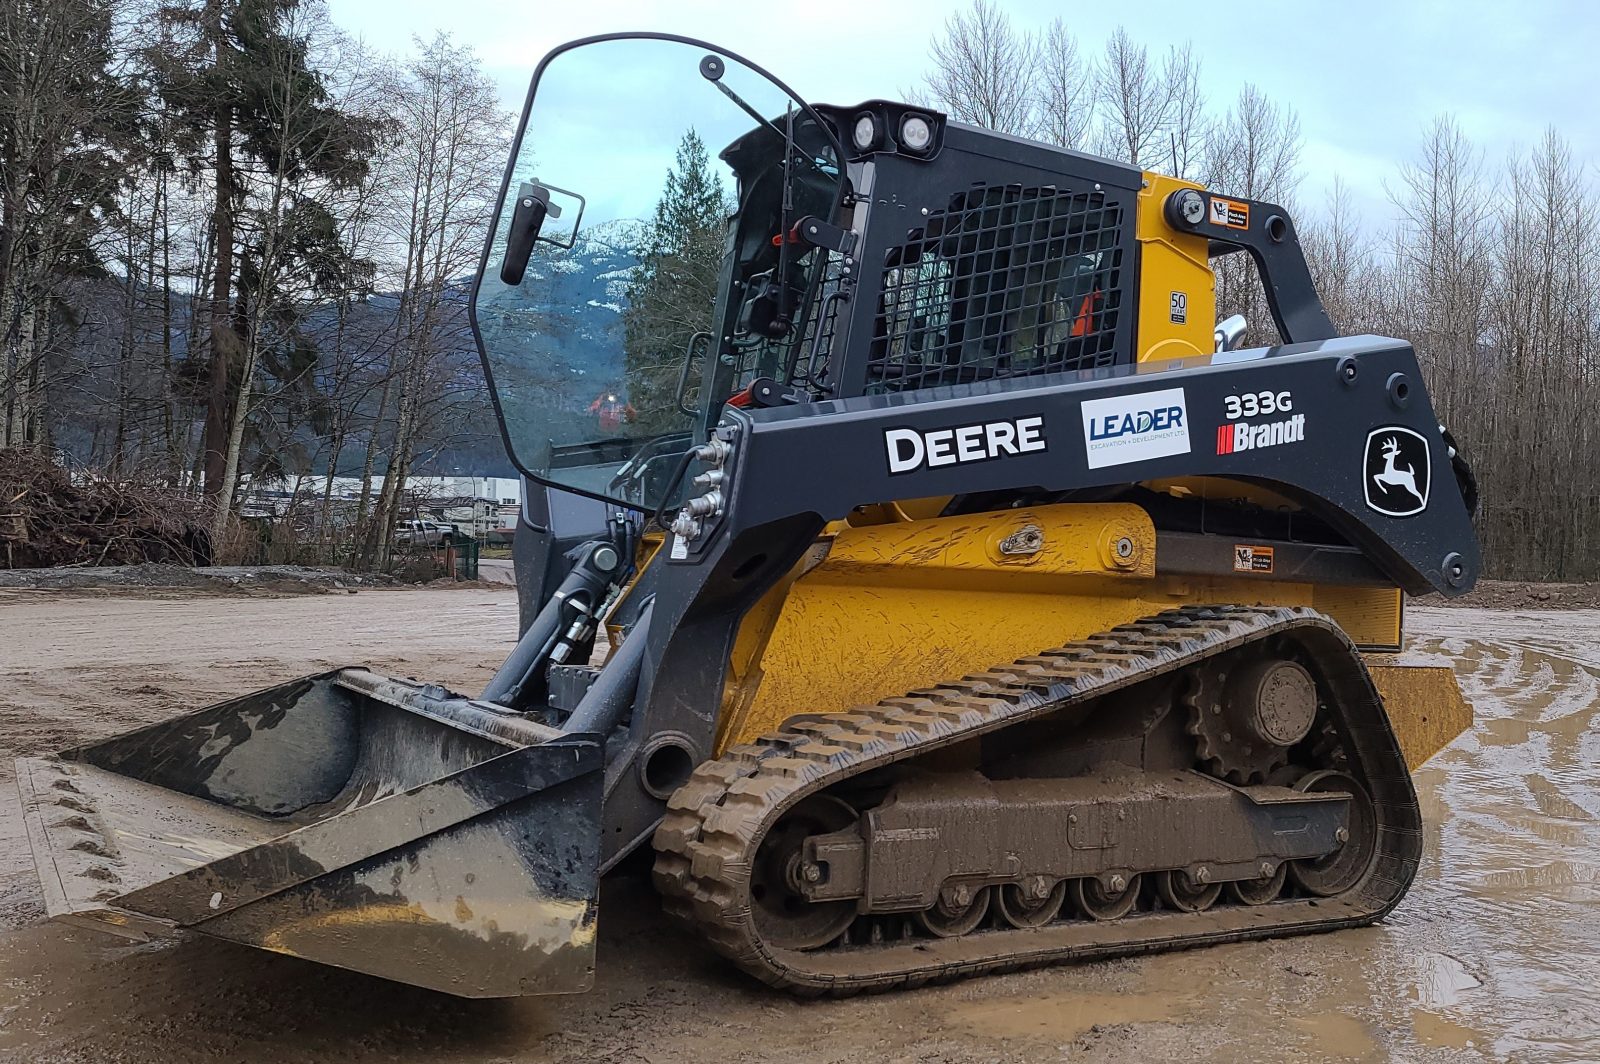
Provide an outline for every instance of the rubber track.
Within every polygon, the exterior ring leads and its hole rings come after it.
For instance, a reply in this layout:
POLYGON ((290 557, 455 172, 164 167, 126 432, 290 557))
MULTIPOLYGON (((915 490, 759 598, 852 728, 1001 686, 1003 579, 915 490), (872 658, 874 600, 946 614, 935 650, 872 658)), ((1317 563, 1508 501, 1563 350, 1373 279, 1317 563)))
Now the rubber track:
POLYGON ((667 910, 742 968, 769 984, 805 994, 839 994, 904 987, 1014 968, 1368 924, 1395 907, 1415 875, 1422 845, 1420 814, 1407 767, 1359 654, 1334 622, 1309 608, 1214 606, 1178 609, 950 683, 844 712, 791 719, 782 729, 700 765, 673 798, 655 836, 655 883, 667 910), (1068 919, 1030 930, 986 929, 958 938, 837 946, 811 951, 775 949, 760 939, 751 916, 748 887, 753 860, 765 832, 797 801, 857 774, 1047 714, 1262 639, 1291 634, 1310 653, 1352 773, 1367 786, 1377 812, 1379 845, 1367 876, 1335 899, 1288 899, 1263 906, 1226 906, 1195 914, 1150 912, 1111 922, 1068 919))

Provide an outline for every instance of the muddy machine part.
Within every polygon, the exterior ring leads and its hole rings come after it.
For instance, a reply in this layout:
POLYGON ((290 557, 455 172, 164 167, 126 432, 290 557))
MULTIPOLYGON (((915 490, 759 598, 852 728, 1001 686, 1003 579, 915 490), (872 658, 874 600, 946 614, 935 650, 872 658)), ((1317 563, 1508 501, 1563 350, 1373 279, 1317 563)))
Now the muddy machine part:
POLYGON ((50 759, 23 759, 17 766, 27 826, 51 916, 139 938, 185 929, 459 995, 491 997, 586 990, 593 976, 601 750, 593 736, 561 735, 497 708, 356 668, 296 680, 50 759))
MULTIPOLYGON (((1332 623, 1306 610, 1231 607, 1176 610, 948 683, 828 717, 801 721, 702 768, 676 796, 657 836, 656 882, 671 910, 698 928, 714 948, 766 983, 809 994, 889 989, 1020 967, 1367 924, 1394 908, 1415 874, 1421 854, 1420 815, 1408 773, 1360 658, 1332 623), (1237 786, 1206 772, 1184 728, 1180 695, 1209 667, 1258 676, 1299 659, 1313 664, 1317 689, 1284 749, 1297 763, 1265 784, 1237 786)), ((1270 704, 1279 719, 1302 715, 1279 693, 1270 704)))
POLYGON ((885 989, 1039 964, 1368 925, 1399 904, 1418 867, 1423 831, 1409 773, 1471 722, 1449 670, 1402 660, 1404 595, 1467 593, 1479 573, 1471 467, 1430 406, 1416 352, 1403 339, 1337 335, 1316 293, 1288 211, 1119 163, 987 131, 910 104, 813 105, 734 53, 669 34, 620 34, 564 44, 536 70, 469 307, 508 454, 538 499, 523 508, 521 638, 478 698, 351 668, 309 677, 19 767, 27 826, 52 916, 132 936, 194 931, 464 996, 581 991, 593 980, 598 878, 643 852, 666 911, 756 979, 806 995, 885 989), (1218 313, 1212 259, 1240 252, 1256 261, 1279 343, 1249 348, 1247 323, 1218 313), (640 252, 640 217, 672 217, 640 252))

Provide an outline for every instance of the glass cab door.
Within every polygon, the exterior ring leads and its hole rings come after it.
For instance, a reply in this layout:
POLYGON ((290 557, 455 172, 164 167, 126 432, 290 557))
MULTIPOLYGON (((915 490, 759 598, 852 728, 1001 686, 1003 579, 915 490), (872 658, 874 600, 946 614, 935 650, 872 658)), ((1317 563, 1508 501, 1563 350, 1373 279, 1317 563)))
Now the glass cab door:
POLYGON ((830 211, 838 196, 837 167, 819 163, 818 130, 801 104, 765 75, 704 44, 652 37, 620 37, 583 42, 554 52, 538 70, 473 300, 474 327, 512 455, 526 473, 549 483, 647 510, 660 504, 677 457, 734 386, 729 345, 743 306, 723 298, 736 276, 775 256, 778 226, 804 209, 830 211))

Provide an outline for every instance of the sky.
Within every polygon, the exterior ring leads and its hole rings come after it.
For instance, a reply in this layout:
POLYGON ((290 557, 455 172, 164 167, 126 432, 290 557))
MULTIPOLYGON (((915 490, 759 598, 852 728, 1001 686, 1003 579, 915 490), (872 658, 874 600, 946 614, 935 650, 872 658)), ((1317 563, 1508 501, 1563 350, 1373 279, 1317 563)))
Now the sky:
MULTIPOLYGON (((1415 157, 1425 128, 1437 114, 1453 114, 1495 167, 1514 149, 1530 147, 1552 123, 1569 141, 1577 158, 1600 163, 1600 117, 1596 113, 1596 50, 1600 40, 1600 0, 1452 0, 1346 0, 1342 2, 1243 0, 1224 6, 1199 5, 1190 0, 1148 0, 1137 7, 1039 0, 999 0, 1021 30, 1041 27, 1063 15, 1086 51, 1095 51, 1119 23, 1155 54, 1189 40, 1203 64, 1202 85, 1212 111, 1219 112, 1247 81, 1299 112, 1304 138, 1300 203, 1321 211, 1335 174, 1346 184, 1363 229, 1383 224, 1393 214, 1385 189, 1397 185, 1397 166, 1415 157)), ((837 103, 900 96, 928 71, 928 41, 967 0, 788 0, 771 3, 714 3, 703 0, 584 0, 580 4, 477 0, 327 0, 339 27, 384 51, 405 53, 413 40, 444 30, 479 53, 509 108, 520 111, 532 71, 551 46, 590 34, 630 30, 663 30, 701 38, 763 65, 811 101, 837 103)))

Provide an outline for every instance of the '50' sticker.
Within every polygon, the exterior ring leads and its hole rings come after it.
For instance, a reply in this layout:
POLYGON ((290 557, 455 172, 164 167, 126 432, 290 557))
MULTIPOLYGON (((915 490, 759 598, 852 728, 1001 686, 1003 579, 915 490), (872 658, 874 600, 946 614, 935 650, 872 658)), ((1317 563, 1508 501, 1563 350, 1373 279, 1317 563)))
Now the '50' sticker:
POLYGON ((1231 420, 1291 412, 1293 408, 1291 391, 1287 390, 1279 391, 1263 390, 1263 391, 1241 395, 1230 395, 1225 398, 1225 417, 1231 420))

